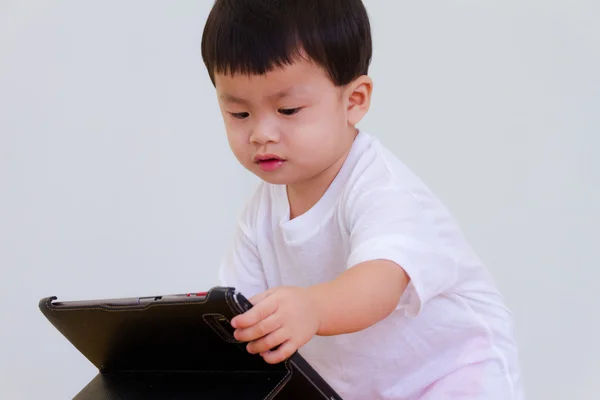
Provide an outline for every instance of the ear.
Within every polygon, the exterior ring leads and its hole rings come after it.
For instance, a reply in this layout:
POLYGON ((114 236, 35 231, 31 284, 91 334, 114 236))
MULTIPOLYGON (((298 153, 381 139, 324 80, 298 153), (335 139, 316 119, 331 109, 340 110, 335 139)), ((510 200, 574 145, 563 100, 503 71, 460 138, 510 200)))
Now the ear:
POLYGON ((345 94, 347 101, 347 112, 348 124, 353 126, 359 123, 366 114, 370 107, 372 90, 373 90, 373 83, 371 78, 366 75, 362 75, 349 84, 346 89, 345 94))

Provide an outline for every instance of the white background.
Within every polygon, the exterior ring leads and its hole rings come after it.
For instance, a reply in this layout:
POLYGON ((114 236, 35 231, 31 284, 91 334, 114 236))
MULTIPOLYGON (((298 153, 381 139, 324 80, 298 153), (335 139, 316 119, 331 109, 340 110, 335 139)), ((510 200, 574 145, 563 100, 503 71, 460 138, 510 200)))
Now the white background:
MULTIPOLYGON (((256 180, 237 164, 227 146, 214 93, 200 56, 201 31, 212 1, 82 1, 0 0, 0 399, 70 399, 96 374, 94 368, 44 318, 36 306, 41 297, 55 295, 64 300, 205 290, 215 284, 216 269, 231 240, 234 219, 256 180)), ((375 84, 373 108, 360 127, 379 137, 433 188, 459 220, 471 242, 492 271, 515 315, 529 400, 581 400, 598 399, 600 363, 600 295, 598 251, 600 244, 600 76, 600 8, 597 1, 402 1, 366 0, 372 20, 375 52, 371 71, 375 84)))

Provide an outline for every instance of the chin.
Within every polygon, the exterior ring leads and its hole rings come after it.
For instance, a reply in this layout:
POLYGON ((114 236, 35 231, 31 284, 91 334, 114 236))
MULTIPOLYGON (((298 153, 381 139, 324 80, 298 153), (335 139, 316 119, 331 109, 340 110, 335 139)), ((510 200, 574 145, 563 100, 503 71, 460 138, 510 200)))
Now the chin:
POLYGON ((286 185, 290 184, 294 182, 292 179, 286 178, 284 174, 279 174, 265 173, 261 171, 260 173, 256 173, 254 174, 262 180, 270 184, 279 185, 286 185))
POLYGON ((275 185, 292 185, 307 180, 309 178, 300 174, 295 173, 294 169, 289 165, 282 166, 279 170, 273 171, 268 172, 261 169, 256 164, 245 166, 248 170, 264 182, 275 185))
POLYGON ((263 181, 270 184, 277 185, 288 185, 293 183, 296 181, 290 175, 290 174, 285 171, 281 171, 266 172, 257 167, 255 167, 248 170, 263 181))
POLYGON ((256 163, 242 165, 246 168, 246 169, 261 180, 270 184, 288 184, 289 179, 286 179, 288 174, 285 173, 286 171, 279 170, 270 172, 263 171, 256 163))

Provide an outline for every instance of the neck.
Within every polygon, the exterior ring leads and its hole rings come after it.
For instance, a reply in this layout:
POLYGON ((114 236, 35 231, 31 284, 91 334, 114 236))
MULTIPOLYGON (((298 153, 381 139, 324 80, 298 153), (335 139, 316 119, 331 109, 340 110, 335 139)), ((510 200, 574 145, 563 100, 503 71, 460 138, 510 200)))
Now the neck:
POLYGON ((357 134, 356 132, 352 140, 344 153, 334 163, 314 177, 304 181, 287 185, 287 192, 290 211, 290 219, 300 216, 309 210, 320 200, 336 177, 343 165, 352 147, 352 144, 357 134))

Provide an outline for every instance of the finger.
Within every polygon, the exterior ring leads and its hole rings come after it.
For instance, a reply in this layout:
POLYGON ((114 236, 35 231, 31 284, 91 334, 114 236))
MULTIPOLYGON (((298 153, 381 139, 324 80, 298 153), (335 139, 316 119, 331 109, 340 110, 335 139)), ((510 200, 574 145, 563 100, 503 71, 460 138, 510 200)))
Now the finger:
POLYGON ((231 320, 231 324, 233 328, 238 329, 242 328, 247 328, 254 325, 263 320, 275 312, 277 308, 277 303, 274 301, 270 301, 267 299, 263 301, 244 313, 235 317, 231 320))
POLYGON ((289 339, 289 334, 286 333, 284 329, 277 329, 269 334, 251 342, 247 345, 247 349, 249 353, 254 354, 259 354, 267 352, 274 349, 278 346, 285 342, 289 339))
POLYGON ((289 340, 279 346, 276 350, 270 351, 265 352, 261 355, 266 362, 270 364, 276 364, 284 361, 295 353, 298 347, 289 340))
POLYGON ((277 314, 271 314, 266 318, 254 325, 247 328, 236 329, 234 333, 234 337, 241 342, 250 342, 261 338, 280 328, 281 327, 281 323, 278 318, 277 314))
POLYGON ((249 301, 254 305, 258 304, 260 302, 272 294, 272 290, 266 290, 268 291, 264 291, 250 298, 249 301))

